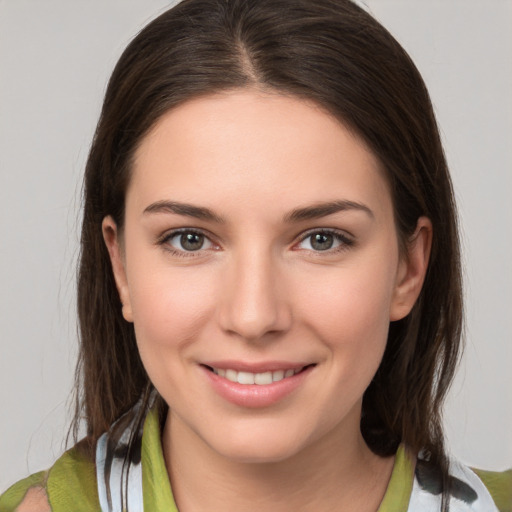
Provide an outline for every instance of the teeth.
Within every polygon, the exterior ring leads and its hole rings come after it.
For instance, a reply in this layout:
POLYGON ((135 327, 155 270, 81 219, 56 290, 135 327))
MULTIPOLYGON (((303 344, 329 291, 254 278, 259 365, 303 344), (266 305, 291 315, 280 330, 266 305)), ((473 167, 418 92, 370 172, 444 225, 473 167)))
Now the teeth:
POLYGON ((254 383, 260 385, 264 385, 271 384, 273 381, 273 377, 272 372, 267 372, 263 373, 258 373, 254 375, 254 383))
POLYGON ((214 373, 230 381, 245 385, 246 384, 267 385, 292 376, 300 372, 302 368, 283 370, 269 371, 261 373, 254 373, 242 371, 238 372, 232 369, 219 369, 213 368, 214 373))
POLYGON ((274 382, 278 381, 283 379, 285 374, 284 370, 279 370, 272 372, 272 378, 274 382))
POLYGON ((234 370, 227 369, 226 372, 225 378, 233 382, 237 382, 237 372, 234 370))
POLYGON ((255 374, 247 372, 238 372, 237 378, 237 382, 241 384, 254 384, 255 380, 255 374))

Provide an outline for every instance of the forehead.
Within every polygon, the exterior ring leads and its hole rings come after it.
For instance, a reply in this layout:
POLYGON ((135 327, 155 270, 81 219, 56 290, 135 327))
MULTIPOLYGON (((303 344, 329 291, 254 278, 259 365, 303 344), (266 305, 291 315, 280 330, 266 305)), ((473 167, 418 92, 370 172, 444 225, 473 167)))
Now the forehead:
POLYGON ((183 201, 198 201, 205 205, 236 203, 258 205, 257 198, 261 199, 261 206, 266 210, 312 202, 343 199, 371 202, 375 208, 390 208, 390 195, 384 174, 377 159, 364 142, 335 118, 315 103, 294 97, 248 89, 242 89, 195 98, 182 104, 163 115, 139 146, 135 156, 132 177, 126 202, 137 201, 139 209, 153 201, 172 198, 183 201))

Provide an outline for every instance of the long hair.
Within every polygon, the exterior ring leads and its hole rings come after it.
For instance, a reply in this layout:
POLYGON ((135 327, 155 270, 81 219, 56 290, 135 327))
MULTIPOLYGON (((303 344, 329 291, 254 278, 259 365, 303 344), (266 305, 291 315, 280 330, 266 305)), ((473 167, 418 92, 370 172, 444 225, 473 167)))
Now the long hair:
POLYGON ((134 152, 162 114, 187 100, 223 90, 254 87, 312 100, 323 107, 358 135, 380 160, 390 185, 400 246, 404 256, 420 215, 429 217, 433 226, 433 244, 426 279, 417 303, 407 317, 391 324, 384 358, 363 399, 362 433, 370 448, 379 455, 391 455, 402 441, 414 451, 429 450, 432 459, 446 469, 443 444, 442 404, 455 370, 460 347, 462 316, 461 279, 457 219, 450 178, 431 102, 421 75, 403 48, 373 17, 349 0, 184 0, 148 24, 126 48, 112 74, 85 170, 83 216, 78 283, 78 308, 80 335, 80 351, 76 385, 78 390, 75 427, 82 416, 93 442, 151 386, 137 351, 133 326, 124 321, 108 255, 102 236, 101 224, 104 217, 111 214, 120 229, 123 225, 125 192, 129 182, 134 152))

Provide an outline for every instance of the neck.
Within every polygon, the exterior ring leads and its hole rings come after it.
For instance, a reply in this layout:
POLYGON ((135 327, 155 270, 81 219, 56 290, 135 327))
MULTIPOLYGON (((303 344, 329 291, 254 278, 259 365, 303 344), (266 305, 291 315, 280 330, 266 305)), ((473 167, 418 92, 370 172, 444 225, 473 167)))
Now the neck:
POLYGON ((163 434, 164 454, 174 496, 180 512, 193 512, 207 510, 211 512, 251 511, 287 512, 294 509, 303 512, 323 510, 376 512, 384 495, 391 474, 394 458, 381 458, 372 453, 364 442, 359 429, 352 435, 336 431, 330 432, 314 444, 286 459, 276 462, 245 463, 230 459, 214 451, 176 417, 169 412, 163 434))

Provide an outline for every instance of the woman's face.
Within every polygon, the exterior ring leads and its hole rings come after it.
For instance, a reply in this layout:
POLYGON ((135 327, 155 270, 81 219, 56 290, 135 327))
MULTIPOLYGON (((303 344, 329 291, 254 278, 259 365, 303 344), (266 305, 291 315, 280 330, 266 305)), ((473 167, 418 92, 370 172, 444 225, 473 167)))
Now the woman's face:
POLYGON ((165 114, 138 148, 126 199, 125 224, 121 235, 110 217, 103 224, 126 320, 133 322, 140 354, 150 379, 169 405, 176 429, 220 455, 240 461, 278 461, 331 438, 353 443, 360 440, 359 426, 362 396, 381 362, 390 322, 407 315, 419 292, 428 256, 430 233, 429 222, 422 218, 408 259, 400 258, 389 187, 377 160, 360 139, 318 107, 301 99, 243 89, 194 99, 165 114))

